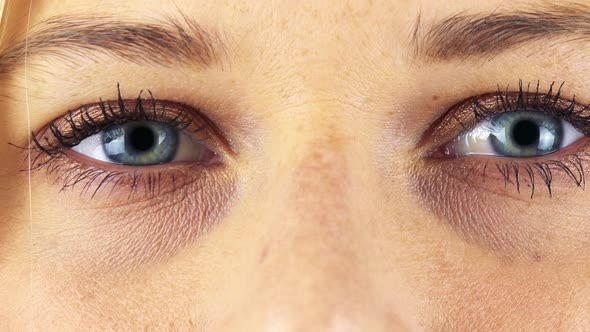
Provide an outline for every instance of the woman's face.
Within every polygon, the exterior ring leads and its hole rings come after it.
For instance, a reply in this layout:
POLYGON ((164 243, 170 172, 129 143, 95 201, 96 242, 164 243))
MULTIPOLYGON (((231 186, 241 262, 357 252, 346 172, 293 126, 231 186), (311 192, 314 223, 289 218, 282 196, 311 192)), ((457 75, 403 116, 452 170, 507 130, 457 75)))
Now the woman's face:
POLYGON ((590 323, 590 193, 584 190, 590 162, 590 61, 590 2, 515 1, 242 1, 136 1, 26 0, 9 2, 0 52, 0 221, 0 328, 11 330, 114 330, 299 331, 486 330, 584 330, 590 323))

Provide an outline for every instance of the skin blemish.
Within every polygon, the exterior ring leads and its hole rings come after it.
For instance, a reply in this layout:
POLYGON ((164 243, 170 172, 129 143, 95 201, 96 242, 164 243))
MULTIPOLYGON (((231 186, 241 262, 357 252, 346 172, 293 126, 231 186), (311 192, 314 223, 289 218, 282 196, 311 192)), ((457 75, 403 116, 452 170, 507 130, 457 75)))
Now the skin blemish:
POLYGON ((263 264, 266 259, 268 255, 269 250, 269 246, 268 244, 264 246, 260 253, 259 258, 259 264, 263 264))

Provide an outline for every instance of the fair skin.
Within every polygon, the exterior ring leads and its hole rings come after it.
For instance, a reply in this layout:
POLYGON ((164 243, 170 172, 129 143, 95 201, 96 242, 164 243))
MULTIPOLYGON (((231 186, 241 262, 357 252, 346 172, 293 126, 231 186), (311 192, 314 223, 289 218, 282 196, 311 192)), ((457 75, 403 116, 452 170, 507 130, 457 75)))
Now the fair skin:
POLYGON ((436 331, 581 330, 590 325, 590 225, 589 192, 584 190, 586 137, 546 157, 520 158, 489 156, 433 157, 433 152, 466 130, 449 116, 455 105, 499 90, 517 93, 520 80, 524 91, 546 96, 553 81, 552 98, 563 81, 559 99, 578 102, 581 115, 590 101, 589 0, 555 7, 544 1, 368 1, 364 0, 280 1, 100 1, 56 0, 12 1, 0 50, 0 184, 0 299, 0 330, 56 330, 339 331, 436 331), (220 159, 208 166, 189 161, 147 166, 112 165, 63 149, 59 160, 38 169, 21 171, 49 158, 34 159, 40 148, 26 149, 31 138, 47 144, 40 132, 57 118, 67 127, 64 117, 102 99, 117 107, 117 82, 126 105, 132 109, 141 89, 145 105, 151 105, 148 88, 156 100, 182 103, 198 109, 216 129, 208 129, 207 145, 220 159), (106 39, 126 34, 122 26, 171 28, 170 20, 185 28, 191 41, 170 54, 159 55, 180 42, 178 30, 171 31, 175 43, 146 50, 166 41, 166 36, 138 41, 138 30, 114 43, 106 39), (472 39, 448 27, 435 28, 456 14, 488 17, 478 26, 483 32, 472 39), (24 43, 28 32, 27 51, 7 60, 6 51, 24 43), (61 30, 76 32, 44 44, 38 41, 61 30), (106 170, 125 174, 117 184, 105 177, 106 170), (541 164, 550 160, 562 162, 550 164, 550 182, 541 164), (197 45, 204 40, 212 49, 206 55, 197 45), (514 18, 538 19, 529 26, 514 18), (162 176, 155 182, 144 180, 156 172, 162 176), (102 171, 81 176, 89 166, 102 171), (133 186, 133 172, 144 176, 133 186), (94 36, 101 45, 89 47, 94 36))

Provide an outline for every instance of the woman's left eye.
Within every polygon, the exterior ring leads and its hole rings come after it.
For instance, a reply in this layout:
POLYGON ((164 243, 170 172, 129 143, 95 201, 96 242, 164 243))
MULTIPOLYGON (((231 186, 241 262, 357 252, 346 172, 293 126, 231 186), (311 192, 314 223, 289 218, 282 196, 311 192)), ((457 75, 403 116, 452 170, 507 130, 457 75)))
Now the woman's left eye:
POLYGON ((75 146, 71 148, 73 151, 93 159, 109 163, 132 166, 144 166, 164 164, 179 161, 190 161, 204 163, 211 162, 217 155, 201 143, 196 141, 173 125, 155 121, 133 121, 122 124, 113 125, 106 128, 97 133, 82 140, 75 146))
POLYGON ((562 119, 546 113, 535 111, 513 111, 499 114, 479 123, 472 129, 461 134, 455 139, 444 147, 444 155, 458 157, 472 155, 485 155, 518 158, 527 158, 544 156, 558 151, 576 142, 585 136, 570 123, 562 119))

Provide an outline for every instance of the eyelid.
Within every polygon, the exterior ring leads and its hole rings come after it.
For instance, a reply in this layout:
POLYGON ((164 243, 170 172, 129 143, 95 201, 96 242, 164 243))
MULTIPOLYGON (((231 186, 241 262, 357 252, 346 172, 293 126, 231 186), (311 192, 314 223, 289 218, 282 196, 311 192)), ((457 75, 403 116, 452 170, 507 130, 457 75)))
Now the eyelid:
POLYGON ((461 133, 473 129, 481 122, 489 119, 493 116, 506 112, 521 111, 525 110, 543 112, 547 113, 569 122, 578 130, 586 135, 590 135, 590 106, 579 103, 574 96, 571 100, 561 97, 560 91, 553 93, 551 87, 547 93, 539 92, 528 92, 524 90, 516 91, 499 91, 480 95, 466 99, 453 106, 436 121, 425 133, 420 141, 419 146, 426 150, 426 156, 429 157, 436 153, 437 148, 451 141, 461 133))
POLYGON ((111 125, 144 120, 161 122, 169 124, 188 134, 195 140, 200 142, 209 148, 221 154, 231 154, 235 153, 232 147, 218 127, 197 109, 185 104, 166 100, 145 100, 138 98, 133 100, 103 101, 82 106, 52 121, 37 133, 33 135, 33 140, 36 145, 51 152, 58 152, 66 148, 70 148, 78 144, 84 139, 96 134, 111 125))
POLYGON ((225 164, 235 152, 223 134, 216 125, 197 109, 185 104, 167 100, 143 99, 139 97, 131 100, 103 101, 82 106, 54 120, 32 136, 31 171, 40 170, 44 168, 50 173, 55 173, 64 183, 62 190, 76 186, 82 187, 82 194, 90 191, 93 197, 101 189, 112 183, 110 193, 117 187, 124 187, 130 196, 142 188, 148 196, 166 188, 175 188, 199 181, 205 181, 200 179, 209 169, 218 172, 224 169, 216 166, 225 164), (87 138, 114 124, 123 124, 132 121, 155 121, 171 125, 215 154, 215 159, 206 165, 201 163, 189 161, 151 167, 147 170, 136 166, 121 166, 98 161, 75 152, 71 148, 87 138), (190 173, 185 171, 190 168, 190 173))

